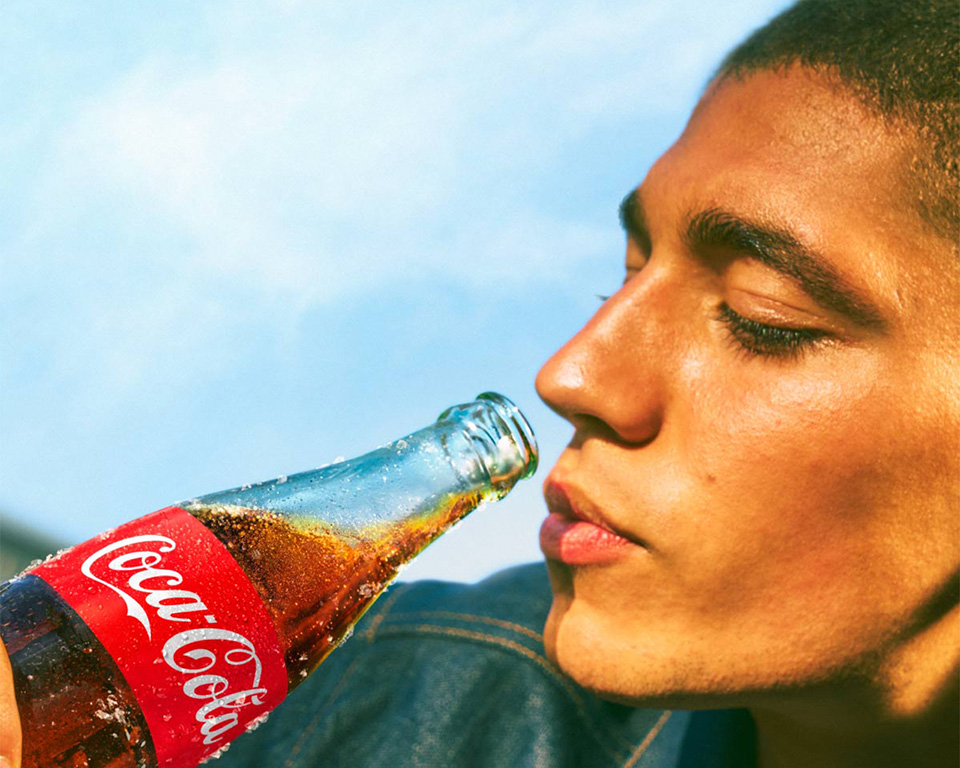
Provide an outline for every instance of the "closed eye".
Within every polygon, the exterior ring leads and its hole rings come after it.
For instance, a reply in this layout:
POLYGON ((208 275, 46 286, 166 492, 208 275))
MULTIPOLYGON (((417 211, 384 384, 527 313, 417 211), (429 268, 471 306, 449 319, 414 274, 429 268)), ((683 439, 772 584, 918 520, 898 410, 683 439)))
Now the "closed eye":
POLYGON ((750 355, 772 358, 796 358, 814 346, 830 339, 829 332, 811 328, 791 328, 764 324, 742 316, 725 304, 720 308, 718 319, 724 326, 738 349, 750 355))

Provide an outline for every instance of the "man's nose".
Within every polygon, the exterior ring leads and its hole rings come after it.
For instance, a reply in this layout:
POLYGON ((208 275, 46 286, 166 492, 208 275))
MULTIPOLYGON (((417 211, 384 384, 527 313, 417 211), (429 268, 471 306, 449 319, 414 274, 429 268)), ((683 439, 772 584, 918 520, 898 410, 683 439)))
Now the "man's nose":
POLYGON ((628 284, 608 300, 578 333, 550 358, 540 371, 535 382, 538 394, 550 408, 569 421, 582 433, 612 431, 616 439, 633 444, 644 444, 653 440, 659 432, 663 421, 666 392, 665 373, 667 369, 663 337, 658 337, 656 302, 651 302, 645 287, 628 284))

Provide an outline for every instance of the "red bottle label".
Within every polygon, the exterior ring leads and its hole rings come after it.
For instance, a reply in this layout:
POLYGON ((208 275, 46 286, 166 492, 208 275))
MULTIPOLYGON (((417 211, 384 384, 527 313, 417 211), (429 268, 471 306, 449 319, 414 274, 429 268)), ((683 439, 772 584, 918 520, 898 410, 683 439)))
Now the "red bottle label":
POLYGON ((206 527, 183 509, 171 507, 142 517, 77 546, 30 571, 50 584, 76 611, 114 659, 134 693, 146 719, 161 768, 192 767, 244 732, 250 723, 278 705, 288 692, 284 656, 272 621, 253 585, 222 543, 206 527))

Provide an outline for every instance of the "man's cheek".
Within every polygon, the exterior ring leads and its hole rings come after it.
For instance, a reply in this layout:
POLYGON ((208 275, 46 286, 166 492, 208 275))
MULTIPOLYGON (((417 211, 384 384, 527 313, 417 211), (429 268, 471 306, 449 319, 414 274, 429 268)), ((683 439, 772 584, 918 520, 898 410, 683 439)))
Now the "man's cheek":
MULTIPOLYGON (((860 396, 869 389, 857 386, 842 408, 837 403, 850 389, 828 381, 786 383, 762 395, 756 392, 727 393, 727 408, 712 409, 713 419, 702 419, 696 448, 690 455, 691 488, 687 510, 691 534, 686 538, 686 551, 677 551, 677 558, 699 561, 702 572, 719 576, 717 569, 726 568, 746 574, 761 572, 777 562, 792 563, 797 567, 835 571, 839 564, 828 551, 852 549, 849 538, 875 507, 878 477, 876 433, 868 425, 879 417, 868 398, 860 396)), ((697 570, 691 561, 684 569, 697 570)))
POLYGON ((860 364, 827 376, 819 372, 772 375, 781 369, 770 363, 758 363, 772 368, 730 381, 696 406, 690 420, 698 426, 691 453, 692 465, 714 478, 725 478, 742 494, 783 495, 790 489, 805 493, 827 490, 873 466, 883 449, 877 442, 883 431, 884 407, 871 366, 860 364))

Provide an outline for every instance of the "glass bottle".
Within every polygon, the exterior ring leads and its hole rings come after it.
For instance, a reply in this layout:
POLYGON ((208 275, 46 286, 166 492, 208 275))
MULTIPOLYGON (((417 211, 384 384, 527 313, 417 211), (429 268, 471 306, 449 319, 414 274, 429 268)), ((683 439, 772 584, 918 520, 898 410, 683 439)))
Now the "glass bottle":
POLYGON ((408 561, 482 502, 501 498, 537 468, 537 446, 530 426, 517 407, 504 396, 485 392, 472 402, 447 409, 433 425, 355 459, 297 474, 193 499, 134 520, 64 552, 0 586, 0 635, 10 655, 24 737, 23 767, 189 768, 223 747, 271 710, 330 653, 408 561))

